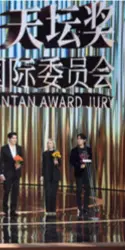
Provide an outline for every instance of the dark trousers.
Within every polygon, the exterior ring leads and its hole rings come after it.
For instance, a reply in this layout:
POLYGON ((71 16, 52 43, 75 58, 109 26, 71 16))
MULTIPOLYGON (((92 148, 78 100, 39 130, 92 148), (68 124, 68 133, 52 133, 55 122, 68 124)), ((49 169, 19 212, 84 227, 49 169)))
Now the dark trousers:
POLYGON ((9 195, 11 192, 10 204, 11 202, 10 207, 12 213, 16 211, 17 206, 17 202, 19 193, 19 178, 15 177, 13 177, 13 178, 5 180, 4 183, 3 187, 4 187, 3 205, 3 210, 6 214, 8 211, 8 201, 9 195))
POLYGON ((4 244, 5 243, 18 243, 18 229, 17 218, 15 218, 12 220, 11 221, 12 225, 11 223, 9 227, 8 220, 9 219, 5 217, 3 221, 4 224, 7 224, 3 226, 4 244))
POLYGON ((46 180, 44 181, 45 195, 46 211, 49 212, 56 212, 56 201, 58 186, 58 181, 53 181, 55 180, 50 181, 46 180))
POLYGON ((88 209, 89 200, 90 190, 90 186, 89 179, 88 175, 87 168, 86 168, 82 170, 81 175, 76 177, 76 195, 77 205, 80 211, 82 208, 83 207, 85 208, 83 209, 88 209), (82 204, 82 190, 84 184, 84 192, 85 190, 84 197, 84 204, 82 204))

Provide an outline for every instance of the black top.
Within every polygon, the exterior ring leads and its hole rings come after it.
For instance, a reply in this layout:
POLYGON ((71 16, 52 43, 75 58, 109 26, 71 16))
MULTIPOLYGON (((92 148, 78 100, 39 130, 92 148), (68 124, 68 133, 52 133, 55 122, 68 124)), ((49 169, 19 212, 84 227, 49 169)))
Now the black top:
POLYGON ((60 158, 59 160, 59 164, 57 165, 58 166, 54 165, 54 159, 52 155, 55 150, 50 151, 48 150, 46 151, 44 151, 42 157, 42 174, 45 180, 51 181, 53 180, 55 181, 59 181, 60 177, 60 168, 59 170, 61 163, 60 158))
MULTIPOLYGON (((15 163, 15 162, 12 155, 8 144, 6 145, 5 145, 1 147, 0 162, 0 174, 4 174, 4 175, 6 179, 13 178, 13 176, 15 176, 20 177, 21 175, 21 168, 16 170, 14 165, 15 163)), ((16 150, 18 156, 19 154, 22 158, 22 147, 18 145, 16 145, 16 150)))
POLYGON ((84 159, 88 159, 89 157, 89 153, 87 147, 82 148, 78 147, 78 152, 81 164, 82 164, 84 159))
POLYGON ((70 159, 70 166, 73 167, 74 167, 75 176, 80 176, 81 174, 82 171, 83 173, 83 169, 80 168, 81 164, 83 164, 82 161, 84 159, 92 159, 92 151, 90 147, 86 146, 83 148, 79 148, 78 146, 76 147, 71 150, 70 159))

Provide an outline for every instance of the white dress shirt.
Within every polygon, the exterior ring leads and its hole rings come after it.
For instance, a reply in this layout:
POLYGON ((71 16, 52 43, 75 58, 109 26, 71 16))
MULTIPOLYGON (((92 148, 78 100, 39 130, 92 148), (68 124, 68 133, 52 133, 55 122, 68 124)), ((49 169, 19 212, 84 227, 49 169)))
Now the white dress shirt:
POLYGON ((16 155, 17 154, 16 149, 16 145, 13 146, 9 143, 8 143, 11 153, 13 157, 13 159, 16 155))

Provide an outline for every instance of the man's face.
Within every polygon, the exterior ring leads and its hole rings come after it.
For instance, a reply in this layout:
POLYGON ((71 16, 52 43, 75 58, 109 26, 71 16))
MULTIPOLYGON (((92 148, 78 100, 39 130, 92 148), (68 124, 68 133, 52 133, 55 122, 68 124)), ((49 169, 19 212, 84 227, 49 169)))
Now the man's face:
POLYGON ((12 145, 16 145, 17 141, 17 137, 18 136, 14 135, 9 139, 9 141, 12 145))
POLYGON ((86 141, 86 140, 83 139, 79 136, 78 135, 77 142, 78 147, 79 146, 83 146, 86 141))

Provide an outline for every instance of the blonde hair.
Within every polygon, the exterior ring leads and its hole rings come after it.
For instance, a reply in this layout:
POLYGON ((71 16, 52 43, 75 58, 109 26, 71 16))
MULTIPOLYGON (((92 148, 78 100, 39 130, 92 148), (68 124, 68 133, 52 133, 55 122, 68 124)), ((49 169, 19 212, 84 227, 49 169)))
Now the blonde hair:
POLYGON ((53 149, 56 149, 56 144, 53 138, 49 138, 47 142, 47 150, 48 148, 48 144, 50 140, 53 144, 53 149))

